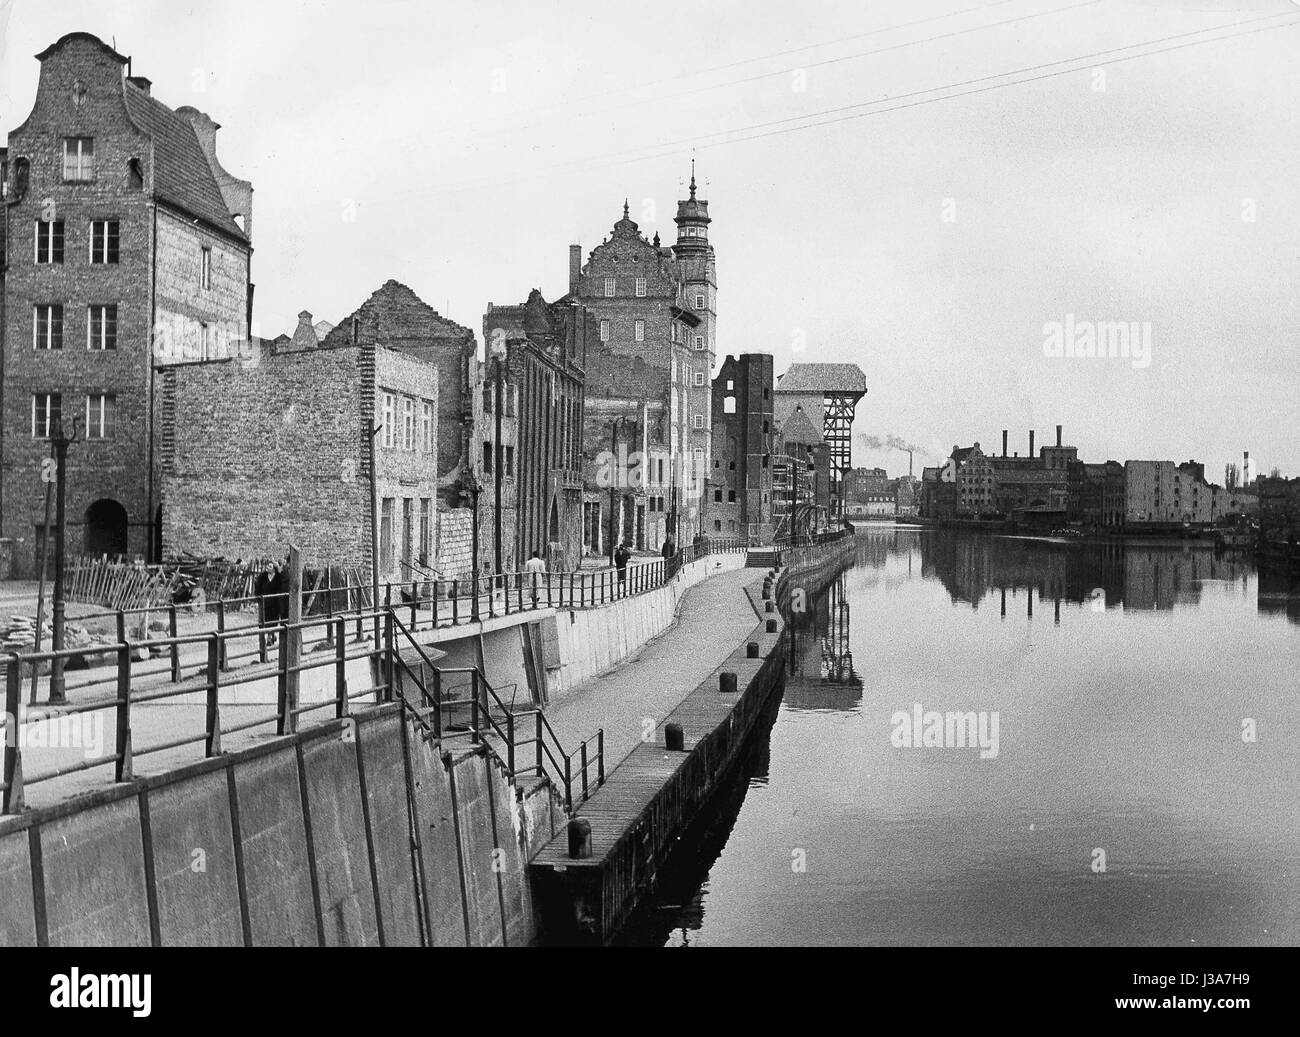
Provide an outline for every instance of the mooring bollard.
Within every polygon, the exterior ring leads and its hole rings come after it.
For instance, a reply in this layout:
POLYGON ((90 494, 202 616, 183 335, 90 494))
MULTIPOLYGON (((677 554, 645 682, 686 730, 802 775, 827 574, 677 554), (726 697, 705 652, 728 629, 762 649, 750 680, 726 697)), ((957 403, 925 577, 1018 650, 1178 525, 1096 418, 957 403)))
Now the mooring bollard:
POLYGON ((668 723, 664 728, 665 748, 670 751, 684 751, 684 737, 683 730, 680 724, 674 723, 668 723))
POLYGON ((765 584, 762 591, 762 599, 769 602, 772 598, 772 591, 770 585, 765 584))
POLYGON ((568 854, 571 859, 586 859, 592 857, 591 832, 591 826, 589 821, 581 818, 575 818, 570 820, 567 827, 568 835, 568 854))
POLYGON ((734 694, 737 692, 737 675, 733 672, 721 672, 719 682, 719 689, 721 693, 734 694))
POLYGON ((776 633, 778 629, 777 619, 768 619, 766 622, 766 633, 776 633))
POLYGON ((759 643, 751 641, 747 643, 747 658, 759 658, 759 643))
POLYGON ((776 607, 775 602, 769 599, 765 603, 766 607, 765 610, 767 613, 772 613, 776 611, 776 607))

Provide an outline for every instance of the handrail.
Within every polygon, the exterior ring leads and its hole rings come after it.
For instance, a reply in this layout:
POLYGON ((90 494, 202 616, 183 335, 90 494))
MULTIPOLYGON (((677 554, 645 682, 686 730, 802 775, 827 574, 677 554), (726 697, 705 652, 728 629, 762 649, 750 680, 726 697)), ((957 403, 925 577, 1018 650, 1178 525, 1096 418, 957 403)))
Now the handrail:
MULTIPOLYGON (((457 670, 437 667, 417 639, 420 605, 430 604, 429 628, 439 626, 445 618, 436 608, 443 581, 432 581, 433 596, 393 604, 389 583, 387 603, 334 612, 334 594, 356 588, 358 602, 369 598, 369 588, 322 586, 303 591, 304 600, 315 594, 325 600, 325 610, 294 621, 266 622, 261 610, 267 597, 288 597, 287 591, 241 599, 207 600, 217 613, 217 630, 180 635, 175 602, 162 608, 119 609, 75 618, 115 617, 114 640, 73 648, 8 654, 4 661, 3 768, 0 772, 0 814, 22 811, 23 787, 99 766, 113 765, 115 782, 131 781, 135 757, 202 742, 205 758, 221 754, 221 736, 275 723, 278 735, 298 731, 298 717, 332 706, 337 719, 347 715, 351 701, 371 697, 380 703, 399 697, 404 707, 418 713, 398 686, 397 673, 409 674, 432 709, 435 723, 424 727, 441 740, 443 712, 465 703, 446 700, 442 675, 457 670), (26 774, 21 767, 21 728, 50 719, 112 710, 114 719, 113 752, 42 774, 26 774), (132 706, 190 695, 201 695, 207 705, 201 732, 145 747, 131 744, 132 706), (65 686, 80 697, 75 703, 41 704, 36 717, 24 710, 37 704, 37 673, 43 664, 75 658, 105 658, 109 675, 65 686), (274 710, 226 726, 221 723, 221 690, 262 680, 276 680, 279 689, 274 710), (300 707, 296 699, 296 675, 331 666, 337 673, 335 696, 300 707), (126 617, 153 612, 168 614, 167 637, 130 639, 126 617), (346 663, 373 659, 382 678, 376 686, 348 691, 346 663), (225 627, 225 606, 237 600, 258 600, 259 613, 256 625, 225 627), (415 673, 398 651, 402 638, 414 647, 432 677, 415 673), (301 651, 304 636, 313 632, 330 651, 301 651), (171 657, 156 669, 132 666, 134 662, 150 663, 154 652, 171 657), (31 698, 23 703, 23 669, 32 673, 31 698), (348 633, 354 624, 359 651, 348 651, 348 633), (378 638, 364 648, 371 620, 378 638), (414 616, 409 626, 398 613, 408 607, 414 616), (280 641, 274 659, 267 648, 271 638, 280 641), (289 639, 298 643, 295 661, 290 662, 289 639), (204 652, 182 655, 182 649, 204 648, 204 652), (131 658, 144 649, 144 660, 131 658)), ((603 728, 567 753, 542 709, 509 705, 476 666, 464 671, 471 674, 471 737, 500 759, 489 738, 498 737, 507 750, 504 764, 512 775, 530 771, 564 789, 566 806, 591 795, 593 767, 598 788, 605 781, 603 728), (531 763, 521 767, 517 749, 532 747, 531 763)), ((714 553, 745 551, 744 539, 708 539, 684 547, 670 558, 631 564, 620 574, 612 569, 547 574, 511 573, 496 575, 506 613, 525 610, 525 590, 530 608, 595 606, 662 587, 685 565, 714 553)), ((461 623, 459 587, 472 581, 451 580, 452 624, 461 623)), ((492 583, 485 580, 492 615, 492 583)))

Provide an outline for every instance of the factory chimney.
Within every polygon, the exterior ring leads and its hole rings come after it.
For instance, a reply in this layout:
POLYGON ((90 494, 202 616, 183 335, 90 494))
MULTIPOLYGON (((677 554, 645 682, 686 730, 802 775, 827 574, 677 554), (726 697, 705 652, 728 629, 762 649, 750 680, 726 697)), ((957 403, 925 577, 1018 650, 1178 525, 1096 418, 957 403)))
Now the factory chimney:
POLYGON ((1036 456, 1035 453, 1035 430, 1029 430, 1029 446, 1028 455, 1031 459, 1036 456))
POLYGON ((1056 427, 1056 445, 1058 448, 1062 446, 1062 425, 1058 424, 1056 427))
POLYGON ((1002 457, 1005 459, 1008 455, 1008 430, 1004 429, 1002 432, 1002 457))

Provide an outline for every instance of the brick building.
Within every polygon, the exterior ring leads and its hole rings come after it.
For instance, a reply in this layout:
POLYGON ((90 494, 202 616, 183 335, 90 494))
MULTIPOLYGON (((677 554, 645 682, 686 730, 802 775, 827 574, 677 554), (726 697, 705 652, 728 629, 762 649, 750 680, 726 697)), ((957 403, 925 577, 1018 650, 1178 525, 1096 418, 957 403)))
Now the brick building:
POLYGON ((1067 521, 1091 528, 1118 528, 1123 526, 1125 519, 1125 467, 1115 460, 1096 464, 1074 460, 1067 465, 1067 521))
POLYGON ((1061 511, 1067 509, 1069 464, 1077 461, 1078 448, 1062 444, 1062 426, 1057 425, 1055 445, 1044 446, 1034 453, 1036 431, 1030 430, 1028 436, 1028 454, 1022 457, 1017 454, 1008 457, 1008 431, 1003 429, 1002 454, 988 458, 993 471, 992 496, 992 511, 1003 516, 1025 511, 1061 511))
MULTIPOLYGON (((484 374, 478 360, 478 345, 473 331, 439 314, 407 286, 391 278, 322 338, 322 347, 366 344, 382 346, 432 364, 439 371, 437 500, 439 539, 433 565, 445 579, 470 575, 475 567, 472 552, 475 522, 472 506, 474 485, 479 486, 479 570, 494 569, 494 482, 483 466, 482 436, 490 442, 495 434, 495 422, 484 422, 481 387, 484 374)), ((503 447, 513 444, 513 416, 502 438, 503 447)), ((504 539, 512 545, 511 517, 505 517, 504 539)), ((514 552, 511 545, 505 549, 507 557, 514 552)))
POLYGON ((1283 543, 1294 544, 1300 537, 1300 477, 1287 479, 1279 476, 1264 476, 1257 479, 1260 538, 1263 543, 1283 543))
POLYGON ((821 431, 802 407, 797 406, 776 427, 776 448, 773 460, 773 519, 776 537, 784 537, 796 533, 803 534, 826 529, 833 505, 831 460, 830 451, 821 431))
POLYGON ((677 483, 670 450, 672 418, 668 405, 670 373, 637 357, 620 356, 601 346, 587 353, 583 423, 583 545, 585 554, 608 557, 613 545, 625 540, 632 549, 657 552, 679 522, 684 495, 677 483))
POLYGON ((408 583, 436 552, 437 531, 439 371, 433 363, 371 342, 317 344, 306 313, 298 332, 288 343, 254 340, 246 356, 167 366, 162 372, 160 431, 165 557, 188 553, 242 559, 283 557, 291 541, 301 549, 305 566, 355 566, 368 578, 372 558, 370 432, 383 424, 375 442, 375 494, 378 504, 380 580, 408 583))
POLYGON ((770 543, 774 532, 772 512, 772 459, 775 436, 772 395, 773 381, 773 357, 768 353, 745 353, 738 357, 726 356, 712 385, 712 454, 705 513, 705 533, 715 535, 748 537, 753 543, 770 543))
POLYGON ((956 467, 956 518, 980 518, 989 516, 994 509, 993 496, 993 468, 990 458, 984 454, 978 441, 970 447, 964 448, 954 447, 950 457, 956 467))
POLYGON ((5 157, 3 261, 0 265, 0 355, 3 365, 0 416, 0 533, 15 540, 14 575, 30 575, 36 568, 45 489, 39 465, 51 452, 49 437, 62 421, 68 433, 74 420, 79 438, 69 452, 67 479, 68 552, 159 556, 158 373, 165 365, 224 357, 248 337, 251 306, 251 185, 226 172, 215 155, 216 122, 190 106, 172 110, 152 96, 149 79, 128 75, 129 59, 90 34, 72 32, 42 51, 35 104, 25 122, 9 133, 5 157))
POLYGON ((704 485, 711 451, 712 395, 710 379, 716 348, 716 260, 708 235, 708 202, 697 198, 693 173, 688 198, 678 202, 676 244, 664 247, 656 234, 649 242, 629 216, 627 204, 609 236, 591 252, 584 266, 579 245, 570 246, 569 295, 588 308, 597 322, 600 343, 614 356, 642 358, 649 366, 666 374, 659 401, 666 416, 667 483, 653 488, 675 494, 678 503, 673 520, 683 523, 681 534, 689 539, 701 530, 704 485))
POLYGON ((521 306, 496 306, 490 303, 482 323, 489 356, 489 390, 482 398, 491 408, 495 391, 503 399, 513 392, 518 398, 518 445, 502 466, 504 473, 516 475, 516 550, 511 563, 518 570, 534 550, 540 553, 552 571, 572 571, 580 567, 583 547, 583 487, 582 464, 586 349, 597 340, 598 324, 582 305, 572 298, 549 304, 536 289, 521 306), (505 373, 497 387, 498 372, 505 373))

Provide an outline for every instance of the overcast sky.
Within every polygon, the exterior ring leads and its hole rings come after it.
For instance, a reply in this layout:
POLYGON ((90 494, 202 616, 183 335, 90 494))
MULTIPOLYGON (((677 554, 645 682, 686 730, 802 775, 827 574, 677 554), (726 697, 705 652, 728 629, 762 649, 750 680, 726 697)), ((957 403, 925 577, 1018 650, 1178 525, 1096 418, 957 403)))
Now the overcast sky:
MULTIPOLYGON (((719 354, 769 350, 781 372, 791 360, 857 362, 870 390, 858 411, 860 433, 909 439, 937 458, 958 442, 997 450, 1004 426, 1023 455, 1030 426, 1045 443, 1059 422, 1085 459, 1196 458, 1221 482, 1224 463, 1248 448, 1264 467, 1300 475, 1300 308, 1295 287, 1300 266, 1300 7, 1292 0, 1115 0, 692 2, 639 5, 515 2, 217 0, 212 3, 0 0, 0 128, 8 132, 31 111, 40 50, 67 31, 87 30, 117 45, 169 106, 196 105, 222 124, 217 150, 229 170, 253 181, 257 333, 291 331, 300 308, 337 322, 390 277, 479 334, 487 302, 518 303, 535 286, 551 299, 566 291, 568 244, 597 245, 629 201, 643 232, 673 240, 672 218, 694 153, 718 259, 719 354), (1151 361, 1045 356, 1045 324, 1074 321, 1150 322, 1151 361)), ((906 472, 906 454, 855 450, 854 461, 906 472)))

